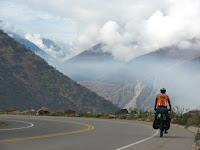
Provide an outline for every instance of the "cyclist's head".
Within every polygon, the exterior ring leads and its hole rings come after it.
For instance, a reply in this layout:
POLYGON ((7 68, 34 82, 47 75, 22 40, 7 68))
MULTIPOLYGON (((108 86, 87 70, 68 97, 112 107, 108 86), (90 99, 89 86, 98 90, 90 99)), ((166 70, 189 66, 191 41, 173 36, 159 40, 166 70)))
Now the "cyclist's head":
POLYGON ((161 94, 162 93, 166 93, 166 89, 165 88, 161 88, 163 89, 160 89, 161 94))

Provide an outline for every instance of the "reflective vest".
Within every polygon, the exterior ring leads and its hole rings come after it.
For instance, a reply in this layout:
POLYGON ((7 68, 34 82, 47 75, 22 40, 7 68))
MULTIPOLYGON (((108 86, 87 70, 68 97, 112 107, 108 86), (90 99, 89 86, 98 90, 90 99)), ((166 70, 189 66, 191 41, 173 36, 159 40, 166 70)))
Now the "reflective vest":
POLYGON ((168 106, 169 96, 163 93, 162 93, 158 95, 157 95, 156 99, 159 100, 157 102, 157 106, 168 106))

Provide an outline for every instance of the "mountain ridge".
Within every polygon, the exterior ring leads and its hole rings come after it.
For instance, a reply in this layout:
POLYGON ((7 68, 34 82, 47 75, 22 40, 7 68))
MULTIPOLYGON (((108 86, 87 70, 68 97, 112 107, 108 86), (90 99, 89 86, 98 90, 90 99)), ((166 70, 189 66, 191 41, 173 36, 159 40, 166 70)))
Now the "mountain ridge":
POLYGON ((71 80, 71 79, 59 72, 52 67, 48 65, 45 61, 25 47, 18 43, 2 31, 0 29, 0 109, 4 109, 10 107, 16 107, 22 110, 30 109, 35 108, 39 108, 45 106, 50 109, 61 110, 68 108, 74 109, 79 112, 116 112, 119 108, 93 92, 71 80))

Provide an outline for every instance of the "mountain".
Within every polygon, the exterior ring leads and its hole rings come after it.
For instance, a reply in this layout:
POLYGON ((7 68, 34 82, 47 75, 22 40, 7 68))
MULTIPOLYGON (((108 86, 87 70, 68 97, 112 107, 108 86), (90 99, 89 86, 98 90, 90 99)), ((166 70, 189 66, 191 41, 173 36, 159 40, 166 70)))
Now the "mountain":
MULTIPOLYGON (((169 68, 175 65, 179 65, 179 64, 191 59, 196 58, 194 57, 200 56, 200 52, 199 49, 194 49, 191 47, 185 48, 181 48, 181 47, 177 45, 173 45, 173 46, 166 47, 159 49, 155 51, 138 57, 128 62, 128 64, 133 66, 140 65, 143 67, 147 67, 152 65, 161 66, 164 64, 168 68, 169 68)), ((190 43, 193 44, 197 44, 195 43, 190 43)))
POLYGON ((200 56, 197 57, 196 57, 190 60, 183 63, 179 66, 179 69, 184 70, 186 70, 190 72, 193 72, 194 77, 195 75, 199 75, 200 71, 199 67, 200 69, 200 56))
POLYGON ((98 44, 94 46, 88 50, 86 50, 74 57, 67 61, 70 63, 77 63, 81 62, 81 63, 85 62, 85 63, 93 61, 98 62, 111 61, 115 60, 114 59, 111 53, 107 52, 103 52, 103 47, 106 45, 99 43, 101 44, 98 44))
POLYGON ((103 51, 105 44, 98 44, 88 50, 83 51, 83 52, 67 61, 64 65, 65 69, 63 69, 65 74, 69 76, 80 84, 95 92, 99 95, 103 97, 122 108, 128 107, 134 103, 129 101, 135 101, 134 106, 129 107, 136 107, 136 100, 139 96, 141 91, 145 88, 141 82, 136 79, 132 73, 131 67, 126 64, 119 61, 115 60, 111 53, 103 51))
POLYGON ((123 86, 118 84, 106 83, 102 82, 88 81, 79 81, 81 82, 77 82, 80 84, 95 92, 99 95, 103 97, 122 108, 129 108, 129 106, 133 108, 137 107, 136 106, 136 100, 143 88, 141 85, 141 83, 139 81, 133 84, 134 83, 130 83, 123 86))
POLYGON ((4 109, 10 107, 15 107, 21 110, 25 110, 34 108, 37 109, 43 107, 41 106, 47 107, 50 109, 58 110, 62 110, 68 108, 73 109, 80 112, 88 112, 86 111, 95 112, 114 112, 118 110, 118 108, 110 102, 99 96, 93 92, 77 83, 73 81, 69 78, 56 70, 52 67, 48 65, 45 61, 25 47, 10 37, 2 31, 0 31, 0 109, 4 109))
POLYGON ((42 37, 42 41, 43 43, 47 49, 51 49, 52 53, 53 53, 56 60, 61 62, 61 60, 66 58, 67 56, 71 55, 70 46, 69 44, 58 41, 53 41, 49 39, 43 38, 42 37))
MULTIPOLYGON (((44 59, 51 64, 55 62, 54 58, 49 55, 45 52, 36 45, 30 41, 26 39, 20 35, 12 32, 10 31, 6 31, 7 34, 18 42, 23 45, 27 48, 29 49, 44 59)), ((0 20, 0 29, 2 29, 3 25, 4 22, 0 20)))
POLYGON ((118 69, 118 68, 121 62, 115 60, 111 53, 102 51, 105 45, 106 44, 98 44, 89 49, 84 51, 76 56, 66 61, 63 65, 62 71, 71 78, 76 81, 88 81, 86 80, 95 81, 105 81, 105 78, 106 80, 109 75, 110 77, 107 81, 113 80, 111 79, 114 77, 110 76, 110 75, 119 70, 118 69))
POLYGON ((59 47, 51 40, 44 38, 43 37, 42 41, 48 48, 53 47, 55 47, 55 51, 59 51, 60 49, 60 47, 59 47))
MULTIPOLYGON (((87 78, 87 80, 84 78, 79 78, 79 83, 107 99, 108 100, 122 108, 134 108, 149 109, 151 110, 154 106, 155 98, 158 93, 160 88, 165 87, 171 98, 173 106, 177 105, 176 106, 188 108, 196 108, 196 100, 200 98, 197 93, 198 93, 200 81, 199 67, 200 63, 200 47, 198 46, 200 41, 199 38, 193 38, 193 39, 181 42, 186 44, 177 43, 178 44, 162 48, 144 55, 138 57, 124 64, 120 63, 114 66, 115 69, 113 70, 111 65, 101 58, 98 62, 104 65, 103 69, 95 75, 95 78, 87 78), (118 88, 112 88, 114 84, 118 88), (106 74, 107 70, 110 74, 106 74), (186 95, 183 98, 182 95, 186 95)), ((97 67, 93 66, 96 55, 94 58, 88 58, 89 57, 93 57, 84 51, 83 53, 87 56, 87 58, 83 60, 92 65, 87 66, 86 74, 90 74, 90 72, 95 71, 97 67)), ((80 77, 85 70, 83 63, 78 66, 72 66, 71 69, 76 70, 78 68, 84 69, 79 72, 80 77)), ((74 58, 72 62, 79 62, 82 58, 82 54, 74 58)), ((90 49, 89 52, 93 52, 90 49)))
POLYGON ((45 60, 50 64, 53 65, 51 64, 55 64, 56 60, 51 56, 45 52, 45 51, 41 49, 36 45, 28 40, 17 34, 16 34, 9 32, 8 35, 10 36, 18 42, 23 45, 27 48, 34 52, 36 54, 41 57, 45 60))
POLYGON ((18 42, 23 45, 42 58, 50 65, 56 68, 60 71, 61 66, 62 62, 62 58, 63 59, 68 55, 67 51, 63 51, 63 49, 69 49, 69 46, 66 44, 61 43, 61 45, 59 46, 54 42, 51 40, 44 38, 42 38, 42 41, 45 48, 42 49, 37 46, 37 45, 23 37, 18 34, 16 34, 12 32, 7 32, 7 34, 18 42), (46 51, 45 53, 46 49, 48 49, 47 52, 46 51), (51 51, 53 52, 48 52, 51 51))
POLYGON ((52 48, 53 46, 54 51, 58 51, 57 52, 61 50, 62 49, 51 40, 49 39, 43 38, 42 41, 44 45, 48 48, 52 48))
POLYGON ((200 74, 196 74, 196 78, 194 75, 197 70, 198 66, 200 65, 198 61, 193 62, 200 56, 200 49, 194 45, 198 45, 199 40, 191 40, 187 40, 191 43, 189 47, 182 47, 178 45, 169 46, 136 58, 128 62, 128 66, 135 71, 131 73, 134 77, 135 80, 139 80, 143 85, 143 89, 137 98, 136 102, 138 107, 143 108, 153 108, 155 100, 155 96, 159 93, 159 89, 163 87, 167 88, 167 90, 171 97, 173 106, 175 105, 180 107, 191 108, 196 108, 196 101, 199 97, 195 94, 196 89, 200 90, 197 84, 199 84, 199 80, 200 74), (192 98, 193 100, 187 101, 192 98), (192 70, 191 68, 196 68, 192 70), (190 90, 194 88, 195 90, 190 90))
POLYGON ((68 44, 61 42, 55 42, 49 39, 39 37, 29 38, 33 36, 34 35, 27 34, 27 36, 23 33, 24 35, 17 33, 15 33, 15 30, 11 29, 9 29, 9 30, 4 27, 5 26, 4 22, 0 20, 0 29, 1 29, 5 32, 11 37, 21 44, 25 46, 36 54, 41 57, 51 65, 59 69, 61 64, 62 64, 62 60, 66 58, 67 56, 71 54, 70 47, 68 44), (32 40, 36 38, 38 39, 36 40, 32 40))
POLYGON ((122 88, 120 85, 108 83, 101 82, 95 81, 79 81, 81 82, 77 82, 81 85, 86 87, 92 91, 96 92, 99 95, 106 98, 108 100, 110 100, 112 95, 116 92, 122 88))

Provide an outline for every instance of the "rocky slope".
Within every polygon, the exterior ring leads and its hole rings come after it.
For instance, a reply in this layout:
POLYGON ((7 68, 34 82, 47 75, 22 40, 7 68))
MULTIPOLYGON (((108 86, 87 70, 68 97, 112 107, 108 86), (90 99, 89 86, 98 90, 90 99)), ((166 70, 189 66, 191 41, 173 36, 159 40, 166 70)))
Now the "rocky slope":
POLYGON ((95 92, 99 95, 105 98, 115 104, 122 108, 135 108, 137 99, 144 87, 144 85, 141 85, 141 84, 138 80, 135 84, 131 83, 127 84, 124 86, 117 84, 106 83, 102 82, 86 81, 80 81, 79 84, 80 84, 95 92))
POLYGON ((17 42, 2 31, 0 31, 0 109, 4 109, 10 107, 15 107, 21 110, 24 110, 33 108, 37 109, 43 106, 50 108, 48 109, 62 110, 68 108, 73 109, 79 112, 81 111, 86 112, 86 111, 97 112, 114 112, 118 110, 118 108, 108 101, 86 88, 80 85, 73 81, 69 78, 56 70, 52 67, 48 65, 45 61, 25 47, 17 42))
MULTIPOLYGON (((92 91, 96 92, 99 95, 106 98, 108 100, 110 100, 110 97, 115 93, 122 88, 120 85, 109 83, 90 81, 79 81, 81 82, 77 82, 81 85, 86 87, 92 91)), ((116 105, 118 103, 116 103, 113 101, 116 105)))

